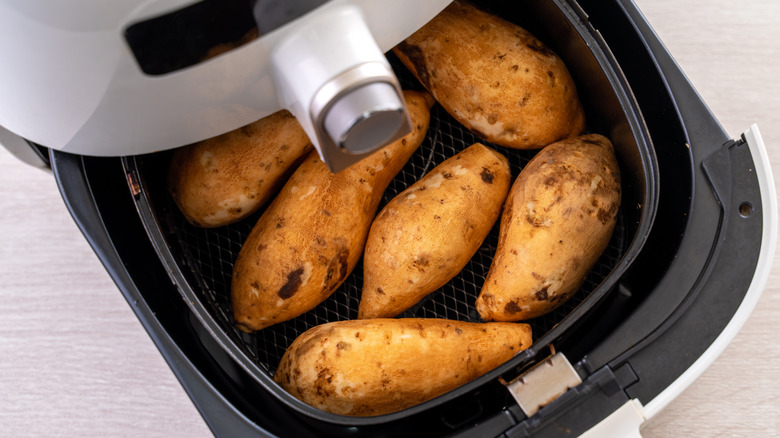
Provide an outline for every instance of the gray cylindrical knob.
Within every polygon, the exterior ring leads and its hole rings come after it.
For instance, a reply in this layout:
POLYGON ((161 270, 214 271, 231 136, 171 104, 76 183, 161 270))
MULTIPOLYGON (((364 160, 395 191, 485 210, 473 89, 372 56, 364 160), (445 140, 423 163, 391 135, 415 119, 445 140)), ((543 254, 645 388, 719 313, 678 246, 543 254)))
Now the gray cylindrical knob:
POLYGON ((404 120, 404 106, 395 88, 387 82, 374 82, 359 87, 341 96, 329 109, 324 120, 324 128, 335 144, 349 152, 356 154, 368 152, 383 146, 391 140, 401 127, 404 120))

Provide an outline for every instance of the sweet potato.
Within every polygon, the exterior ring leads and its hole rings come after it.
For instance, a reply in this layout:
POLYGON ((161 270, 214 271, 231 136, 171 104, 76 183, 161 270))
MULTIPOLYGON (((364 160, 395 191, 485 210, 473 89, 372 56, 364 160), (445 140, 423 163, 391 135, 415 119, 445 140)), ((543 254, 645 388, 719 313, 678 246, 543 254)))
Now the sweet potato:
POLYGON ((461 271, 478 249, 498 218, 511 183, 509 164, 504 156, 480 143, 476 143, 440 164, 425 176, 389 202, 377 216, 370 230, 364 254, 364 280, 358 318, 371 318, 396 316, 445 284, 461 271))
POLYGON ((301 164, 263 214, 244 243, 234 267, 231 288, 235 324, 244 331, 253 331, 293 318, 311 309, 331 295, 352 271, 362 255, 367 234, 386 187, 425 138, 429 122, 430 97, 422 93, 406 91, 405 96, 413 127, 411 133, 337 174, 331 173, 314 151, 301 164))
POLYGON ((597 134, 591 134, 555 143, 544 148, 523 169, 513 185, 507 198, 501 220, 498 247, 476 304, 477 309, 484 320, 517 321, 537 317, 555 309, 574 294, 608 244, 615 225, 621 196, 620 175, 612 144, 607 138, 597 134))
POLYGON ((293 396, 310 405, 331 413, 353 416, 372 416, 395 412, 431 399, 473 380, 505 362, 520 351, 531 346, 531 328, 525 323, 473 323, 450 320, 401 318, 339 321, 316 326, 299 336, 286 351, 274 376, 274 380, 293 396))
POLYGON ((577 94, 575 83, 563 62, 553 51, 523 28, 480 10, 465 2, 456 0, 431 21, 393 49, 394 53, 451 115, 470 130, 489 142, 517 149, 537 149, 559 140, 581 134, 585 123, 585 116, 577 94))
POLYGON ((243 219, 265 205, 282 184, 291 171, 312 148, 312 144, 295 118, 288 111, 283 110, 241 128, 198 143, 180 148, 174 152, 168 174, 168 188, 177 205, 188 221, 197 226, 206 227, 223 226, 243 219))

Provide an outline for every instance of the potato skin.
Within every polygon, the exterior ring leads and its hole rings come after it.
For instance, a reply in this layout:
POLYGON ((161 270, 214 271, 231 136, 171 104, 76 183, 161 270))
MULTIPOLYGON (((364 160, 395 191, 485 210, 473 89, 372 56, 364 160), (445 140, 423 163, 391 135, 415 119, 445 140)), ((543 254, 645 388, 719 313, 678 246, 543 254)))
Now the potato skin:
POLYGON ((442 286, 459 273, 477 251, 499 216, 511 182, 511 174, 507 159, 499 153, 481 144, 477 143, 445 161, 388 203, 376 217, 369 233, 364 254, 364 280, 358 318, 375 318, 396 316, 442 286))
POLYGON ((522 149, 537 149, 559 140, 581 134, 586 120, 573 80, 562 60, 539 40, 522 28, 478 9, 465 2, 456 0, 426 25, 393 49, 394 53, 451 115, 467 128, 489 142, 508 147, 522 149))
POLYGON ((530 325, 519 323, 471 323, 452 320, 402 318, 340 321, 317 326, 300 335, 285 352, 273 379, 295 397, 312 406, 331 413, 352 416, 371 416, 392 413, 434 398, 466 383, 492 370, 532 344, 530 325))
POLYGON ((615 226, 621 196, 620 175, 612 144, 607 138, 596 133, 554 143, 541 150, 521 172, 512 187, 506 201, 501 221, 498 247, 477 302, 476 307, 483 320, 518 321, 537 317, 553 310, 573 295, 608 244, 615 226))
POLYGON ((428 128, 431 99, 422 93, 407 91, 405 96, 414 129, 411 133, 337 174, 332 174, 314 151, 301 164, 263 214, 244 243, 234 266, 231 288, 233 312, 237 327, 247 332, 260 329, 295 317, 313 308, 338 288, 355 267, 363 252, 366 237, 380 201, 386 188, 424 139, 428 128))
POLYGON ((295 118, 285 109, 241 128, 198 143, 180 148, 174 152, 168 174, 168 188, 176 204, 190 223, 202 227, 220 227, 238 221, 248 216, 265 204, 279 188, 291 171, 312 148, 312 144, 295 118))

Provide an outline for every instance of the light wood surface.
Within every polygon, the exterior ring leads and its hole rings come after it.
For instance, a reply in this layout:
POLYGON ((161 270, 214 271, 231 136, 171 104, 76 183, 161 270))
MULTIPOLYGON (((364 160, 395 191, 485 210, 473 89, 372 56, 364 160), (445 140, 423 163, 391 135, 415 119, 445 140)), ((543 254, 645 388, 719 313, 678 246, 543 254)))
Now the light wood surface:
MULTIPOLYGON (((50 174, 22 165, 0 147, 0 311, 0 436, 130 436, 203 437, 211 433, 69 216, 50 174)), ((751 123, 759 123, 775 174, 780 174, 780 32, 780 2, 769 0, 738 2, 722 0, 636 1, 728 133, 737 138, 751 123)), ((646 437, 685 437, 696 436, 753 437, 780 436, 780 345, 777 341, 780 316, 780 260, 776 257, 768 285, 755 311, 731 345, 701 377, 663 411, 648 422, 642 433, 646 437)))

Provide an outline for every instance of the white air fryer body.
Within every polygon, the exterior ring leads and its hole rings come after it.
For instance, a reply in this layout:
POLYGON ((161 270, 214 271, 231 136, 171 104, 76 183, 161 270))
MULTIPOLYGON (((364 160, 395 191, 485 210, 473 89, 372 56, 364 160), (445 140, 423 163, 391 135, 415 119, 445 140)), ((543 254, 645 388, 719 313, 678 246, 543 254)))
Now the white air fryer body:
POLYGON ((198 3, 191 0, 137 0, 133 1, 73 0, 66 2, 0 0, 0 58, 5 66, 0 71, 0 125, 15 134, 50 148, 85 155, 110 156, 143 154, 193 143, 240 127, 284 108, 291 110, 321 152, 326 146, 348 156, 340 166, 338 153, 325 162, 338 169, 368 151, 355 143, 368 133, 376 133, 366 141, 383 144, 404 134, 408 122, 400 90, 383 54, 427 22, 448 4, 450 0, 330 0, 302 15, 256 39, 213 58, 170 73, 151 76, 143 72, 124 35, 127 27, 198 3), (379 83, 375 90, 364 89, 360 97, 351 98, 368 107, 352 117, 330 113, 338 99, 371 83, 379 83), (350 135, 350 130, 375 114, 374 124, 363 125, 362 136, 350 135), (400 100, 400 109, 381 100, 400 100), (375 125, 386 129, 365 129, 375 125))

